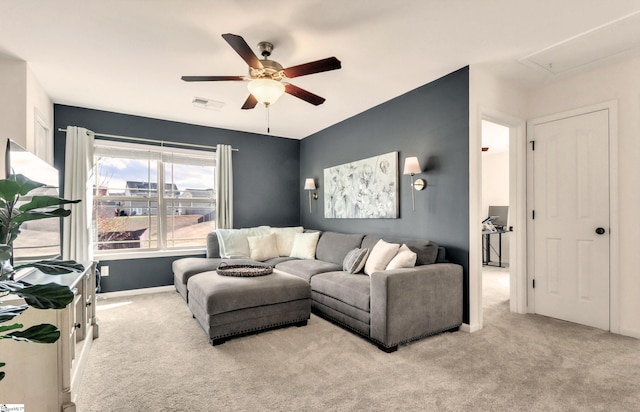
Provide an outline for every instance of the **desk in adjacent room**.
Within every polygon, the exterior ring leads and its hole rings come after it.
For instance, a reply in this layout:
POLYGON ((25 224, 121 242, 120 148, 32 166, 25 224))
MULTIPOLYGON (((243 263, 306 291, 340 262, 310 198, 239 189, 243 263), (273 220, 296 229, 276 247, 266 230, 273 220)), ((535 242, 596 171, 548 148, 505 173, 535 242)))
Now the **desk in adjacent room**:
POLYGON ((509 232, 500 228, 495 231, 485 230, 482 231, 483 246, 482 244, 482 260, 483 266, 493 266, 502 267, 502 234, 509 232), (496 251, 498 258, 498 265, 491 265, 491 235, 498 235, 498 248, 496 251))

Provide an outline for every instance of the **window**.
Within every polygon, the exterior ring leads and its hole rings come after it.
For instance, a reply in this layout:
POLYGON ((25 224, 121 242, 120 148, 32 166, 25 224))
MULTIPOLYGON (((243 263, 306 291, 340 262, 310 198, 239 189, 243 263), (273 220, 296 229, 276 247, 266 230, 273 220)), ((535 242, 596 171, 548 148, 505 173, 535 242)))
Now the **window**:
POLYGON ((94 252, 98 254, 130 251, 134 249, 140 251, 158 251, 174 249, 196 249, 206 246, 206 234, 215 229, 215 153, 211 152, 103 141, 96 141, 94 155, 94 203, 93 214, 94 252))

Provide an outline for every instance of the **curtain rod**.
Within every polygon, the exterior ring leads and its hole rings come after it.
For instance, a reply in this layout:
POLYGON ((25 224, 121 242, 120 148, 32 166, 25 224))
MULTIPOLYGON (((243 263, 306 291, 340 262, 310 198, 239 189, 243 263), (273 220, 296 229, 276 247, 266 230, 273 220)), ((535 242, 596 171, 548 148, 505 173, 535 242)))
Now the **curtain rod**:
MULTIPOLYGON (((211 149, 215 150, 217 147, 203 145, 186 143, 174 142, 152 139, 117 135, 98 133, 93 132, 94 136, 99 137, 103 137, 124 140, 153 143, 159 143, 160 145, 169 144, 175 146, 199 148, 211 149)), ((67 129, 59 128, 58 131, 67 133, 67 129)), ((232 147, 232 151, 238 151, 240 150, 232 147)))

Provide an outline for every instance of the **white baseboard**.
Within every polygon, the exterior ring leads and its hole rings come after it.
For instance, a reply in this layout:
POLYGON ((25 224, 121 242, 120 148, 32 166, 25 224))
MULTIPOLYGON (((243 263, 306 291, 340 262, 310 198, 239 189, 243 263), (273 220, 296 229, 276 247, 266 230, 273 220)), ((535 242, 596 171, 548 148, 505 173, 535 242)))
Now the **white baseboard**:
POLYGON ((619 328, 621 329, 617 332, 613 332, 612 330, 612 333, 617 333, 621 335, 635 338, 640 339, 640 332, 634 330, 630 330, 625 328, 619 328))
POLYGON ((464 323, 460 326, 459 330, 463 332, 472 333, 476 332, 482 329, 482 327, 478 325, 471 326, 471 325, 464 323))
POLYGON ((97 294, 96 298, 99 300, 112 298, 132 296, 146 294, 159 293, 163 292, 176 291, 175 286, 171 285, 167 286, 155 287, 149 288, 137 289, 121 291, 102 293, 97 294))

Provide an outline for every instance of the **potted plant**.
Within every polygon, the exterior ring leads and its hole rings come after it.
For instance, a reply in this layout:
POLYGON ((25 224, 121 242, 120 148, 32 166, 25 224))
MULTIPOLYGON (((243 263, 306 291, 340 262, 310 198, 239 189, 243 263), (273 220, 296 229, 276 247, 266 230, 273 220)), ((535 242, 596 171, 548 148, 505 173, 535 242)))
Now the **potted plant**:
MULTIPOLYGON (((44 184, 33 181, 23 175, 10 175, 7 179, 0 179, 0 298, 9 294, 14 294, 24 299, 26 303, 18 306, 0 304, 0 339, 11 339, 24 342, 55 343, 60 336, 60 332, 54 325, 46 324, 35 325, 23 330, 24 325, 10 321, 31 307, 38 309, 62 309, 72 302, 74 294, 68 287, 54 283, 38 285, 30 285, 14 280, 14 274, 19 270, 26 267, 34 267, 47 274, 54 275, 85 270, 83 266, 75 261, 45 260, 27 263, 14 267, 12 258, 13 244, 20 232, 20 226, 27 221, 56 217, 67 217, 72 211, 64 209, 61 205, 80 202, 77 200, 68 200, 52 196, 31 196, 31 201, 17 206, 22 197, 29 196, 31 191, 44 186, 44 184)), ((0 381, 4 378, 5 372, 0 371, 0 381)), ((6 365, 0 359, 0 368, 6 365)))

